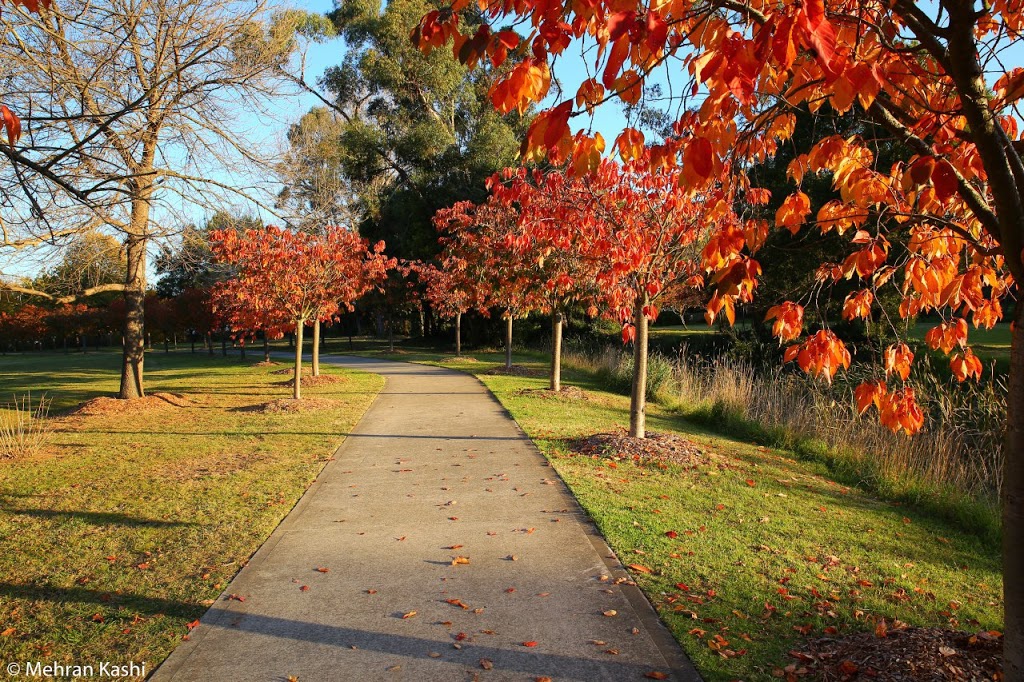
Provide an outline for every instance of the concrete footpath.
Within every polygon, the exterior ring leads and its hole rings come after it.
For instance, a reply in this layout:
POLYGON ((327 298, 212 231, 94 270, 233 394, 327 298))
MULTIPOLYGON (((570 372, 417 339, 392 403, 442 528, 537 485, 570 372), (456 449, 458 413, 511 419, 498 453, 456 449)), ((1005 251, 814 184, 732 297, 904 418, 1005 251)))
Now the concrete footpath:
POLYGON ((645 680, 650 673, 664 673, 676 681, 700 679, 638 589, 616 581, 626 574, 553 470, 492 395, 472 376, 440 368, 359 358, 324 358, 331 362, 384 375, 387 385, 311 488, 201 619, 201 623, 152 676, 152 680, 270 681, 413 680, 420 682, 468 680, 645 680))

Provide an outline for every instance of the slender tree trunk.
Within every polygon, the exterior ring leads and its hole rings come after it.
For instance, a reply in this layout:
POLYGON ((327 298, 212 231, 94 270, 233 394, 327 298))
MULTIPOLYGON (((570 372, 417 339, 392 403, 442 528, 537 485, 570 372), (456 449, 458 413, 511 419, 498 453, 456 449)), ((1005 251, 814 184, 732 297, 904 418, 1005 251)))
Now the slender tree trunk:
POLYGON ((321 332, 321 324, 319 320, 316 320, 313 325, 311 372, 312 376, 316 377, 320 376, 319 363, 319 359, 321 332))
POLYGON ((297 400, 301 398, 301 370, 302 356, 303 334, 303 327, 304 321, 299 321, 296 326, 295 337, 295 358, 294 371, 293 394, 293 398, 297 400))
POLYGON ((214 349, 212 335, 212 331, 208 331, 205 336, 206 346, 207 346, 208 354, 212 357, 214 354, 214 349))
POLYGON ((1003 515, 1003 571, 1005 627, 1003 643, 1004 663, 1004 679, 1008 682, 1019 682, 1024 679, 1024 583, 1021 579, 1024 574, 1024 302, 1017 300, 1010 356, 1006 441, 1004 454, 1002 499, 1003 515))
POLYGON ((513 318, 511 310, 507 310, 506 315, 505 344, 505 367, 506 371, 511 371, 512 367, 512 346, 513 324, 513 318))
POLYGON ((195 355, 196 349, 196 334, 193 332, 191 335, 191 353, 195 355))
POLYGON ((227 334, 226 330, 222 329, 220 333, 221 344, 222 348, 222 356, 226 358, 228 354, 227 343, 227 334))
POLYGON ((426 317, 424 311, 421 306, 419 310, 419 333, 421 337, 426 337, 426 317))
POLYGON ((461 323, 462 313, 460 312, 455 315, 455 341, 456 357, 461 357, 461 323))
POLYGON ((120 386, 118 398, 131 399, 145 397, 143 380, 145 345, 144 312, 144 301, 146 282, 146 239, 144 235, 147 228, 149 210, 148 201, 133 197, 132 217, 131 221, 134 232, 126 241, 127 269, 124 294, 126 307, 123 331, 124 340, 120 386))
POLYGON ((647 320, 642 310, 647 304, 647 296, 645 292, 637 298, 634 305, 634 321, 635 328, 633 372, 631 398, 629 436, 643 439, 645 437, 647 365, 648 357, 648 337, 647 320))
POLYGON ((552 350, 550 380, 550 389, 554 392, 560 392, 561 388, 561 362, 562 346, 563 314, 559 311, 552 313, 552 350))
POLYGON ((175 331, 172 335, 172 342, 174 350, 176 351, 178 350, 177 339, 177 334, 175 331))
POLYGON ((387 322, 387 326, 389 345, 389 352, 394 354, 394 341, 393 320, 389 317, 387 322))
POLYGON ((165 333, 164 340, 164 344, 165 354, 168 354, 170 350, 169 342, 169 338, 165 333))
POLYGON ((264 362, 269 363, 270 361, 270 352, 268 335, 266 331, 267 330, 263 330, 263 346, 264 362))

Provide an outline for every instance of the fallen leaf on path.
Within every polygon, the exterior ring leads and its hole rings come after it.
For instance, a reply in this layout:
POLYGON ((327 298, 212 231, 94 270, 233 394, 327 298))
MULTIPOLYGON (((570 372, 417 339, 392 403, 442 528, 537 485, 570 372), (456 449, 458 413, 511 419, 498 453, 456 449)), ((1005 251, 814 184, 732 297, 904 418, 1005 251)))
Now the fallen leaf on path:
POLYGON ((492 660, 486 658, 482 658, 479 663, 481 668, 485 670, 493 670, 494 664, 492 660))
POLYGON ((456 565, 465 565, 471 563, 468 557, 461 556, 457 556, 452 559, 451 565, 455 566, 456 565))
POLYGON ((190 631, 194 629, 200 625, 200 621, 201 620, 197 619, 193 621, 186 624, 187 629, 190 631))
POLYGON ((617 615, 617 611, 613 609, 602 612, 605 617, 613 617, 617 615))
POLYGON ((324 573, 328 573, 331 569, 324 567, 319 567, 315 569, 317 572, 324 573))
POLYGON ((538 641, 527 641, 522 643, 522 646, 527 647, 531 647, 529 648, 535 647, 538 645, 538 641))
POLYGON ((300 591, 306 592, 310 590, 310 587, 307 585, 303 585, 299 587, 300 591))
POLYGON ((456 550, 461 548, 464 546, 461 544, 454 544, 456 545, 451 545, 443 548, 443 549, 450 550, 456 550))
POLYGON ((665 680, 669 678, 668 674, 660 671, 653 671, 645 673, 645 677, 649 679, 660 680, 665 680))
POLYGON ((629 564, 627 567, 635 571, 647 574, 652 574, 653 570, 645 565, 639 564, 629 564))
POLYGON ((412 611, 407 612, 402 615, 402 619, 409 619, 414 617, 417 615, 417 611, 413 610, 410 610, 412 611))
POLYGON ((464 610, 469 610, 470 607, 461 600, 459 599, 447 599, 446 602, 451 605, 459 607, 464 610))

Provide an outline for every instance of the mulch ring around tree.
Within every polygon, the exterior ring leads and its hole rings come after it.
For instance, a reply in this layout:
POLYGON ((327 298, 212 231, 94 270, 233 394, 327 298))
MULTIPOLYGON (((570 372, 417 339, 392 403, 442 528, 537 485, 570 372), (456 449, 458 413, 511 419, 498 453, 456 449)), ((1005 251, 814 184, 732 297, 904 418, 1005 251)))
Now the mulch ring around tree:
MULTIPOLYGON (((339 383, 347 381, 346 377, 334 375, 324 374, 315 377, 304 373, 301 380, 300 387, 314 387, 339 383)), ((284 381, 275 382, 275 385, 291 387, 294 383, 294 376, 284 381)))
POLYGON ((293 413, 332 409, 338 406, 337 401, 318 398, 304 398, 297 400, 289 397, 249 406, 234 408, 234 411, 267 414, 293 413))
POLYGON ((561 391, 555 392, 548 388, 527 388, 519 389, 513 393, 517 396, 534 397, 546 399, 575 401, 584 400, 591 400, 592 396, 585 391, 575 386, 562 386, 561 391))
POLYGON ((263 367, 276 366, 280 364, 280 363, 273 361, 269 361, 265 360, 256 363, 252 366, 257 367, 263 367))
POLYGON ((186 395, 173 393, 157 392, 141 398, 126 400, 108 397, 97 397, 83 403, 69 412, 70 415, 79 416, 122 415, 130 415, 176 407, 196 407, 195 401, 186 395))
POLYGON ((655 432, 647 432, 644 439, 630 437, 624 428, 613 432, 599 433, 570 441, 570 448, 575 452, 586 455, 595 455, 619 460, 630 459, 638 461, 678 465, 691 468, 708 462, 710 453, 696 443, 676 434, 655 432))
POLYGON ((536 377, 545 376, 545 372, 537 369, 528 367, 521 365, 514 364, 507 368, 503 365, 496 366, 488 369, 485 373, 488 375, 505 375, 525 377, 536 377))
POLYGON ((910 628, 885 630, 884 626, 878 633, 884 633, 884 638, 873 632, 862 632, 839 638, 823 638, 811 641, 804 650, 789 652, 799 662, 774 670, 774 676, 790 679, 806 678, 831 682, 940 682, 1002 680, 1002 636, 996 632, 971 633, 938 628, 910 628))

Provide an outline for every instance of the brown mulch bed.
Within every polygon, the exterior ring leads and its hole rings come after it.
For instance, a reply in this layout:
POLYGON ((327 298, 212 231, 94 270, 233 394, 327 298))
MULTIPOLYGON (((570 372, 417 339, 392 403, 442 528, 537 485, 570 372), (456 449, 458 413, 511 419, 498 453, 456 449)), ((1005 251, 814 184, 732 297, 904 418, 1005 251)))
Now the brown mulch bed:
POLYGON ((317 398, 303 398, 299 400, 292 398, 281 398, 268 402, 234 409, 237 411, 264 414, 292 413, 331 409, 337 407, 337 401, 317 398))
MULTIPOLYGON (((315 377, 303 374, 300 386, 305 387, 313 387, 338 383, 346 381, 345 377, 323 374, 315 377)), ((294 383, 294 377, 281 382, 276 382, 275 385, 292 387, 294 383)))
POLYGON ((812 641, 806 650, 790 652, 799 661, 775 672, 776 676, 784 676, 791 679, 804 677, 831 682, 960 682, 1002 679, 1002 641, 999 633, 981 632, 976 634, 939 628, 913 628, 881 630, 886 635, 882 638, 872 632, 862 632, 839 638, 823 638, 812 641))
POLYGON ((515 391, 513 395, 560 400, 589 400, 593 397, 589 393, 575 386, 562 386, 561 391, 555 392, 547 388, 526 388, 515 391))
POLYGON ((489 375, 506 375, 528 377, 537 377, 546 375, 543 371, 527 367, 521 365, 513 364, 509 370, 503 365, 498 366, 488 369, 485 373, 489 375))
POLYGON ((98 397, 85 402, 69 412, 70 415, 81 416, 116 415, 129 415, 164 409, 171 407, 190 407, 195 405, 194 400, 183 394, 159 392, 151 394, 139 399, 128 400, 106 397, 98 397))
POLYGON ((573 451, 582 454, 633 460, 676 464, 686 467, 692 467, 708 462, 709 453, 692 441, 676 434, 655 432, 647 432, 644 439, 631 438, 625 428, 614 432, 597 434, 572 440, 569 444, 573 451))
POLYGON ((275 366, 281 364, 274 361, 268 361, 264 360, 254 364, 255 367, 262 367, 275 366))

